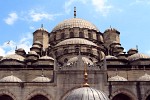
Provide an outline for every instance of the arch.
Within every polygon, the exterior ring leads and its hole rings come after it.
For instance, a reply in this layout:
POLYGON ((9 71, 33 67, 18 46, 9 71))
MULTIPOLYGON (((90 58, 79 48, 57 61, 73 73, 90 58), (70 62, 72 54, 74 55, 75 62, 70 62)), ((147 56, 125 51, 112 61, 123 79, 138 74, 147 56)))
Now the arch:
POLYGON ((111 99, 114 100, 132 100, 128 95, 121 93, 120 93, 116 95, 111 99))
POLYGON ((141 100, 150 100, 150 90, 148 90, 143 97, 143 99, 141 100))
POLYGON ((0 95, 0 100, 14 100, 11 96, 4 94, 2 95, 0 95))
POLYGON ((8 99, 1 99, 4 98, 11 98, 9 99, 8 100, 17 100, 16 97, 17 96, 15 96, 8 90, 3 89, 1 90, 0 91, 0 100, 6 100, 8 99))
MULTIPOLYGON (((110 98, 110 100, 124 100, 122 99, 113 99, 118 97, 122 97, 131 98, 128 100, 137 100, 137 97, 130 91, 126 89, 119 89, 114 92, 113 93, 110 98)), ((124 99, 127 100, 129 99, 124 99)))
MULTIPOLYGON (((40 96, 40 97, 46 98, 44 100, 54 100, 51 95, 47 93, 47 92, 44 90, 43 89, 36 89, 30 92, 27 97, 25 98, 25 100, 37 100, 33 98, 36 98, 40 96)), ((38 100, 38 99, 37 99, 38 100)), ((42 100, 43 100, 43 99, 42 100)))
POLYGON ((40 94, 36 95, 30 98, 32 99, 29 100, 49 100, 47 97, 40 94))
POLYGON ((146 100, 150 100, 150 95, 146 97, 146 100))

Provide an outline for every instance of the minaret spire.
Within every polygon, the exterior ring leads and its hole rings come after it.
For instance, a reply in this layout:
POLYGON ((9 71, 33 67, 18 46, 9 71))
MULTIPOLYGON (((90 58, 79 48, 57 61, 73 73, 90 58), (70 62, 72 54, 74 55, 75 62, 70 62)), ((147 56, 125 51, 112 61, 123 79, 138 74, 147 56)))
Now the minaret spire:
POLYGON ((41 24, 41 28, 43 28, 43 24, 41 24))
POLYGON ((74 18, 76 18, 76 7, 74 7, 74 18))

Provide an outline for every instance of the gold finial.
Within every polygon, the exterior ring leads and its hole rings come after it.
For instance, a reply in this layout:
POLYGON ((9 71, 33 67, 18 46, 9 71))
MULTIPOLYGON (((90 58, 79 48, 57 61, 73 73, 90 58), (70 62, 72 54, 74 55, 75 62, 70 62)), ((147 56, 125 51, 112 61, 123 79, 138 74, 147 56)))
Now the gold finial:
POLYGON ((84 82, 83 87, 89 87, 89 85, 88 82, 87 84, 88 80, 87 67, 85 63, 84 72, 84 82))
POLYGON ((74 7, 74 18, 76 18, 76 7, 74 7))

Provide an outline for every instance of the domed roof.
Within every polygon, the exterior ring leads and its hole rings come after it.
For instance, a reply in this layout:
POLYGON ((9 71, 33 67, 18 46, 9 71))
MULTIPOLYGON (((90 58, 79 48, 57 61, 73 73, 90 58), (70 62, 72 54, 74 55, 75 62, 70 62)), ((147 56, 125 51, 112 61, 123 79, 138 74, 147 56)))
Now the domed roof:
POLYGON ((1 79, 0 82, 22 82, 22 80, 15 76, 11 75, 9 76, 7 76, 1 79))
POLYGON ((17 51, 25 52, 26 51, 22 48, 18 48, 17 51))
POLYGON ((105 57, 107 58, 105 59, 118 59, 118 58, 114 56, 109 55, 105 57))
POLYGON ((9 55, 8 55, 2 58, 1 60, 8 59, 12 59, 20 61, 24 61, 26 59, 22 56, 17 54, 11 54, 9 55))
POLYGON ((39 28, 35 31, 46 31, 46 32, 48 31, 44 28, 42 27, 40 28, 39 28))
POLYGON ((96 44, 88 40, 81 38, 70 38, 72 39, 67 39, 61 42, 59 42, 56 46, 66 45, 73 44, 85 44, 89 45, 98 46, 96 44))
POLYGON ((75 28, 73 27, 85 28, 94 30, 99 31, 96 26, 89 22, 83 19, 77 18, 73 18, 65 20, 64 21, 59 23, 52 31, 55 31, 66 28, 75 28))
POLYGON ((36 78, 31 81, 33 82, 50 82, 51 80, 49 78, 42 75, 43 76, 36 77, 36 78))
POLYGON ((104 33, 111 31, 116 32, 119 34, 121 33, 116 29, 114 28, 109 27, 111 28, 106 29, 104 33))
POLYGON ((35 44, 31 47, 38 48, 40 49, 41 47, 38 45, 35 44))
POLYGON ((150 56, 148 55, 146 55, 141 53, 138 53, 134 54, 128 57, 129 62, 130 61, 133 61, 139 59, 150 59, 150 56))
POLYGON ((138 81, 150 81, 150 75, 146 73, 143 75, 144 76, 139 77, 138 81))
POLYGON ((123 77, 117 75, 109 78, 108 77, 108 81, 127 81, 127 79, 123 77))
POLYGON ((38 59, 43 59, 54 60, 52 57, 45 55, 47 56, 43 56, 38 59))
POLYGON ((29 54, 38 55, 35 51, 31 51, 29 52, 27 53, 29 54))
POLYGON ((69 93, 69 95, 67 95, 65 99, 62 100, 109 100, 108 96, 103 92, 92 88, 90 87, 81 87, 83 88, 79 88, 74 90, 69 93))
MULTIPOLYGON (((67 63, 67 65, 69 65, 78 61, 78 57, 76 56, 77 57, 70 58, 67 63)), ((87 64, 93 65, 93 62, 89 59, 85 57, 82 57, 83 62, 87 64)))
POLYGON ((32 44, 43 44, 39 41, 36 41, 32 44))

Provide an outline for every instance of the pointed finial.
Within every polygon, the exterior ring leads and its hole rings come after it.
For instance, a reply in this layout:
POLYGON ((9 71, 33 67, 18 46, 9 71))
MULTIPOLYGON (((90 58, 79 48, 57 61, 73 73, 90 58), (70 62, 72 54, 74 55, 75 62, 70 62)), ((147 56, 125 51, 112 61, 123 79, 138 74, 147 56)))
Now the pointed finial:
POLYGON ((74 18, 76 18, 76 7, 74 7, 74 18))
POLYGON ((85 63, 84 72, 84 82, 83 87, 89 87, 88 80, 87 67, 85 63))
POLYGON ((138 45, 136 45, 136 48, 138 52, 138 45))
POLYGON ((41 24, 41 28, 43 28, 43 24, 41 24))

